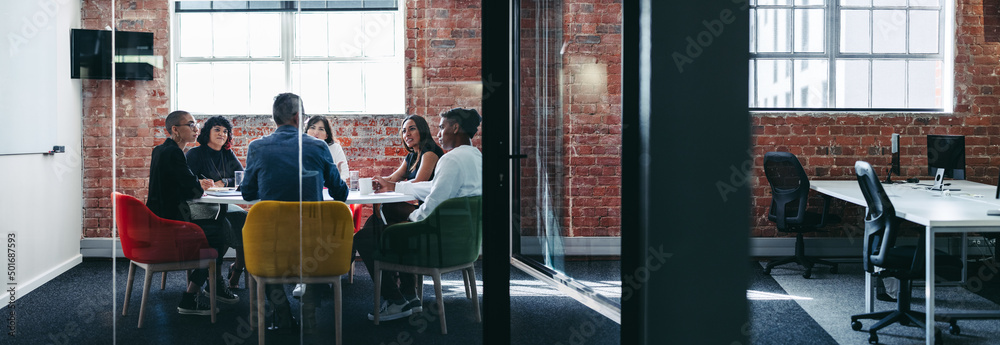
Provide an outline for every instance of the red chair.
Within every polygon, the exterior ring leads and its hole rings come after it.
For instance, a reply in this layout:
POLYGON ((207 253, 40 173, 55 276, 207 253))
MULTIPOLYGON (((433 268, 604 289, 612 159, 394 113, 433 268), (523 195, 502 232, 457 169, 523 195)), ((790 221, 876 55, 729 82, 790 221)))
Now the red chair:
POLYGON ((161 218, 152 213, 142 202, 131 196, 114 192, 113 197, 116 204, 115 218, 119 233, 122 249, 125 257, 131 260, 122 315, 127 315, 136 266, 142 268, 146 271, 139 315, 138 328, 142 327, 147 299, 152 277, 155 272, 160 272, 207 268, 209 272, 210 303, 212 324, 216 322, 216 274, 215 261, 218 255, 215 249, 210 247, 203 231, 200 227, 192 223, 161 218))
MULTIPOLYGON (((357 233, 360 229, 362 225, 360 222, 364 204, 352 204, 349 205, 352 215, 354 226, 354 233, 357 233)), ((355 271, 355 267, 356 259, 359 257, 357 252, 355 251, 353 252, 351 261, 350 270, 348 274, 349 278, 349 283, 353 285, 353 280, 355 271)))

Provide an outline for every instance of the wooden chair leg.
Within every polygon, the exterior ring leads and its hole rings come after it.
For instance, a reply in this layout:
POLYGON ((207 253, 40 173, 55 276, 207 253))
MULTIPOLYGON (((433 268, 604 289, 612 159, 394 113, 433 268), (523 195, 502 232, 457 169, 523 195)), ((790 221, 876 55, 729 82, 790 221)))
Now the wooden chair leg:
POLYGON ((373 278, 375 291, 374 292, 374 308, 373 312, 374 320, 374 324, 377 325, 379 324, 380 313, 380 306, 381 282, 381 270, 380 266, 379 261, 375 260, 373 264, 374 277, 373 278))
POLYGON ((266 328, 264 324, 265 320, 264 310, 265 288, 262 280, 257 279, 257 313, 258 339, 259 337, 258 345, 265 345, 265 333, 266 328))
POLYGON ((248 271, 247 275, 246 282, 248 290, 248 296, 250 309, 249 318, 250 327, 252 328, 257 327, 256 316, 256 285, 252 275, 248 271))
POLYGON ((152 276, 155 272, 152 272, 147 269, 144 275, 144 281, 143 292, 141 300, 139 317, 138 324, 137 328, 142 328, 143 321, 145 309, 147 302, 149 291, 151 284, 152 276))
POLYGON ((470 279, 469 274, 467 270, 462 270, 463 277, 465 290, 467 299, 471 299, 472 297, 471 291, 470 288, 470 279))
POLYGON ((128 305, 129 307, 129 302, 133 286, 134 276, 136 264, 130 261, 125 297, 122 313, 123 316, 127 315, 128 305))
POLYGON ((482 322, 477 291, 474 266, 470 266, 467 270, 468 270, 468 274, 471 278, 471 283, 469 287, 471 291, 472 301, 474 309, 477 324, 482 322))
POLYGON ((168 271, 163 271, 161 274, 161 290, 164 290, 165 288, 166 279, 168 271))
POLYGON ((441 276, 439 272, 435 272, 433 276, 434 283, 435 287, 435 294, 437 301, 439 314, 440 318, 441 328, 442 335, 447 334, 447 330, 442 292, 441 276))
POLYGON ((211 323, 216 323, 216 296, 217 288, 216 284, 218 271, 216 272, 215 260, 212 260, 209 265, 208 269, 209 273, 209 281, 210 305, 211 323))
POLYGON ((356 256, 356 251, 352 251, 351 261, 350 266, 349 273, 349 278, 348 282, 353 285, 355 272, 356 256))
POLYGON ((416 289, 416 293, 418 298, 422 301, 423 299, 423 280, 424 276, 420 274, 416 274, 416 285, 417 283, 416 289))
POLYGON ((336 345, 342 345, 342 290, 341 281, 339 277, 333 283, 334 290, 335 314, 335 327, 336 345))

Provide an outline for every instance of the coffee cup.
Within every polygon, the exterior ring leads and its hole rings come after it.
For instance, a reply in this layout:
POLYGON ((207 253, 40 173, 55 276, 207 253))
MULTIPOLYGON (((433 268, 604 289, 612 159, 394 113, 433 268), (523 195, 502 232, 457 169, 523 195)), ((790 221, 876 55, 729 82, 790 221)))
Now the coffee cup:
POLYGON ((373 190, 372 178, 360 178, 359 181, 359 186, 360 194, 365 195, 372 194, 373 190))

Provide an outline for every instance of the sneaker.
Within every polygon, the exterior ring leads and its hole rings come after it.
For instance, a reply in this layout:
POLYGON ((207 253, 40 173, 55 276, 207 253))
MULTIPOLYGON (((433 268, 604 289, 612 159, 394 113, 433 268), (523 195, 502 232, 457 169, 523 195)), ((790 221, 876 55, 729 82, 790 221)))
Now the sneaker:
MULTIPOLYGON (((398 304, 383 301, 379 312, 380 314, 380 321, 389 321, 407 317, 411 315, 413 311, 409 306, 409 301, 398 304)), ((367 318, 371 321, 374 321, 374 314, 369 313, 367 318)))
MULTIPOLYGON (((188 299, 183 297, 177 308, 179 314, 186 315, 204 315, 206 316, 211 315, 211 309, 208 303, 202 301, 196 297, 188 299)), ((216 313, 218 312, 218 308, 216 308, 216 313)))
POLYGON ((306 289, 306 284, 296 284, 295 288, 294 288, 292 293, 293 297, 297 298, 301 298, 303 295, 306 289))
POLYGON ((422 311, 422 303, 420 299, 416 297, 414 297, 408 301, 407 308, 409 308, 412 312, 413 313, 421 313, 422 311))
MULTIPOLYGON (((235 295, 228 287, 217 285, 216 290, 216 301, 227 304, 234 304, 239 302, 240 300, 239 296, 235 295)), ((205 297, 205 298, 209 298, 210 294, 206 289, 201 290, 201 295, 205 297)))

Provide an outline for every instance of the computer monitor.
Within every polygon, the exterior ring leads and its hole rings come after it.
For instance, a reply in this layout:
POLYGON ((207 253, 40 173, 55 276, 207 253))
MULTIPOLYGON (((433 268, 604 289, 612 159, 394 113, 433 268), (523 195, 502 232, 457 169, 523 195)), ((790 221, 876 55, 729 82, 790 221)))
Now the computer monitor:
POLYGON ((900 174, 900 155, 899 138, 899 134, 893 133, 891 136, 891 166, 886 175, 886 179, 882 183, 893 183, 891 179, 892 174, 899 176, 900 174))
POLYGON ((939 169, 944 169, 943 173, 944 177, 962 180, 965 180, 965 153, 964 136, 958 135, 927 135, 928 173, 932 176, 936 175, 939 169))

